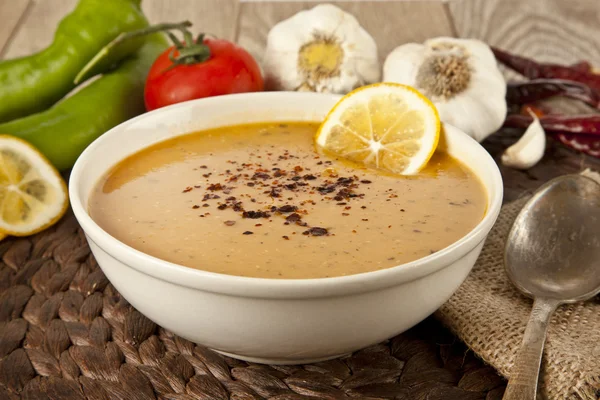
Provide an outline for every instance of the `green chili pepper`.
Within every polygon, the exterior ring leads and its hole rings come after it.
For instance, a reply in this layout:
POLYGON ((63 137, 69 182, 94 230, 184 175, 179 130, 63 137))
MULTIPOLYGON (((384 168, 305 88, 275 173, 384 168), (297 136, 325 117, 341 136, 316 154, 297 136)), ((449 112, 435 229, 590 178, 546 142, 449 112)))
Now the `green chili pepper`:
MULTIPOLYGON (((76 8, 60 22, 51 45, 44 50, 30 56, 0 62, 0 122, 7 121, 47 109, 63 97, 75 87, 74 80, 77 74, 96 53, 121 33, 146 27, 148 23, 140 8, 140 0, 80 0, 76 8)), ((143 39, 130 42, 128 51, 121 51, 117 56, 124 57, 136 51, 143 43, 143 39)))
POLYGON ((169 46, 164 34, 154 34, 146 39, 144 45, 132 56, 124 61, 113 71, 103 75, 79 91, 61 101, 46 111, 0 125, 0 132, 22 138, 35 146, 60 170, 70 168, 84 149, 93 141, 109 129, 145 111, 143 96, 145 80, 149 70, 156 57, 169 46))

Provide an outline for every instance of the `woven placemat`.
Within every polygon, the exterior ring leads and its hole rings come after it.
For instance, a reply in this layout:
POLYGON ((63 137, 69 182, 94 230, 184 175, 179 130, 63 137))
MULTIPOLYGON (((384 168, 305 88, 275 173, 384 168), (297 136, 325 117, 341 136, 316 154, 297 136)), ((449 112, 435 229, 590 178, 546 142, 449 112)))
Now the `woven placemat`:
POLYGON ((30 238, 9 238, 0 244, 0 399, 170 399, 177 400, 204 399, 335 399, 354 398, 369 399, 488 400, 501 399, 506 384, 495 371, 481 362, 435 320, 429 319, 409 331, 386 342, 358 352, 344 359, 303 366, 269 366, 248 363, 224 357, 179 337, 157 326, 129 305, 107 280, 91 254, 84 236, 71 213, 53 228, 30 238))

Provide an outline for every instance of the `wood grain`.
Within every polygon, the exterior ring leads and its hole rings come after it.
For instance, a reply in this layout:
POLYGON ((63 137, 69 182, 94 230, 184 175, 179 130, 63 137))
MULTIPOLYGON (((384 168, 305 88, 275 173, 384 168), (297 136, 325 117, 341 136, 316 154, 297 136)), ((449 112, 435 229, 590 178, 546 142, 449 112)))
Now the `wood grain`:
MULTIPOLYGON (((17 30, 12 39, 8 45, 4 54, 4 58, 11 58, 28 55, 42 49, 51 43, 57 24, 64 16, 75 8, 77 0, 32 0, 29 11, 21 21, 17 30)), ((12 4, 12 1, 6 3, 12 4)))
POLYGON ((543 61, 559 63, 573 63, 584 58, 600 66, 600 6, 598 0, 479 0, 453 0, 448 6, 454 21, 458 36, 463 37, 477 38, 496 46, 543 61))
POLYGON ((15 30, 25 13, 30 2, 29 0, 13 0, 9 1, 4 1, 0 2, 0 16, 2 16, 3 23, 0 26, 0 59, 1 59, 5 49, 5 45, 9 42, 15 30))
MULTIPOLYGON (((419 42, 431 37, 453 34, 452 25, 442 1, 331 1, 336 5, 355 16, 361 24, 374 38, 378 45, 379 54, 381 61, 397 46, 403 43, 415 41, 419 42)), ((299 11, 314 7, 317 3, 313 1, 267 1, 261 2, 252 1, 240 3, 240 20, 238 42, 260 60, 263 54, 266 43, 266 38, 270 28, 279 22, 290 17, 299 11)))
POLYGON ((203 32, 227 39, 233 40, 236 32, 237 16, 237 0, 143 0, 142 5, 144 11, 151 23, 166 22, 176 22, 188 20, 193 23, 192 32, 197 33, 203 32))
MULTIPOLYGON (((143 9, 151 23, 173 21, 190 20, 194 25, 194 32, 206 32, 222 37, 232 39, 235 33, 237 5, 237 0, 143 0, 142 5, 143 9)), ((11 58, 30 54, 45 47, 51 42, 58 22, 76 6, 78 0, 32 0, 29 11, 21 21, 12 39, 6 47, 4 54, 5 58, 11 58)), ((16 13, 17 5, 24 10, 28 0, 0 0, 0 13, 4 18, 5 8, 12 13, 16 13)), ((0 25, 0 50, 3 43, 3 34, 10 24, 0 25)), ((7 39, 13 29, 5 35, 7 39)))

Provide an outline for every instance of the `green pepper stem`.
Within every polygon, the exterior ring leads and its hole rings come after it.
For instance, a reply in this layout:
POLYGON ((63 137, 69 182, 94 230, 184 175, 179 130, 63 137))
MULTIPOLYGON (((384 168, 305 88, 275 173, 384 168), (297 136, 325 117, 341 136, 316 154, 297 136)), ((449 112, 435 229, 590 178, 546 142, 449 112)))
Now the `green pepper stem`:
POLYGON ((171 39, 174 43, 175 47, 181 54, 175 58, 171 54, 170 58, 174 65, 187 64, 191 64, 204 61, 210 57, 210 51, 208 47, 201 42, 194 43, 193 37, 187 28, 193 26, 189 20, 177 23, 163 23, 150 26, 138 30, 127 32, 123 32, 105 46, 94 56, 76 76, 74 82, 76 85, 82 82, 89 72, 104 59, 108 57, 113 52, 118 52, 119 46, 134 39, 161 32, 165 32, 171 39), (170 31, 177 30, 183 33, 184 38, 183 42, 179 41, 170 31))

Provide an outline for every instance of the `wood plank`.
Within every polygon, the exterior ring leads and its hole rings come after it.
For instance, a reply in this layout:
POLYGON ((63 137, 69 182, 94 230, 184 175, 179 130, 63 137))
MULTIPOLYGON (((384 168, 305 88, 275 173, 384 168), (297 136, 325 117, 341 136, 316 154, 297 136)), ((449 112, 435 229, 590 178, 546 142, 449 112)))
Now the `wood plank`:
POLYGON ((4 1, 0 2, 0 15, 2 16, 3 24, 0 24, 0 60, 5 52, 5 47, 16 32, 17 29, 22 26, 20 23, 27 10, 30 0, 12 0, 10 1, 4 1))
POLYGON ((51 43, 58 22, 68 13, 75 8, 77 0, 33 0, 28 13, 23 19, 20 24, 20 28, 8 45, 5 52, 4 57, 9 58, 17 57, 31 54, 42 49, 51 43))
POLYGON ((462 37, 478 38, 496 46, 546 62, 571 63, 585 58, 600 66, 600 33, 598 0, 532 0, 528 1, 516 0, 454 0, 449 3, 449 9, 454 21, 458 35, 462 37))
MULTIPOLYGON (((355 16, 361 24, 374 38, 378 45, 379 55, 382 61, 398 45, 408 42, 420 42, 428 38, 453 34, 452 25, 442 1, 348 1, 329 1, 355 16)), ((240 21, 238 42, 258 59, 262 59, 268 32, 272 26, 302 10, 312 8, 317 4, 313 1, 289 1, 282 1, 242 2, 240 6, 240 21)))
POLYGON ((165 22, 176 22, 188 20, 194 24, 191 30, 195 33, 203 32, 227 39, 233 40, 236 32, 237 16, 237 10, 238 4, 237 0, 143 0, 142 4, 144 12, 152 23, 165 22))
MULTIPOLYGON (((194 32, 205 32, 226 38, 233 38, 235 32, 237 5, 237 0, 143 0, 143 10, 151 22, 160 22, 190 20, 194 25, 194 32)), ((58 22, 76 6, 77 0, 33 0, 30 11, 20 24, 22 28, 16 34, 6 50, 5 57, 16 57, 33 53, 45 47, 51 42, 58 22)))

